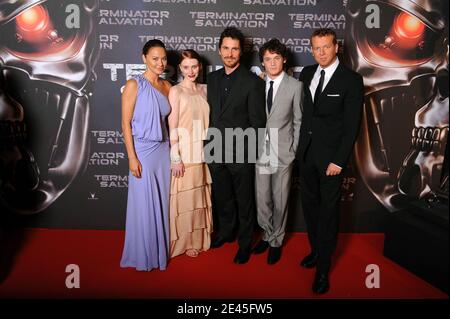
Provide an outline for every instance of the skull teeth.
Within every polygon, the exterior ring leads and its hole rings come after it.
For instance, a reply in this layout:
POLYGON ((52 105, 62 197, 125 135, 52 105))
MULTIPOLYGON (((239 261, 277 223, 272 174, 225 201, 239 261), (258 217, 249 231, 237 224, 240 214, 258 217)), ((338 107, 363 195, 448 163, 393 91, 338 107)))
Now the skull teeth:
POLYGON ((442 140, 446 140, 445 135, 449 134, 448 133, 448 127, 443 128, 427 127, 415 127, 412 131, 412 138, 411 143, 413 148, 419 151, 426 152, 440 152, 442 145, 442 140))

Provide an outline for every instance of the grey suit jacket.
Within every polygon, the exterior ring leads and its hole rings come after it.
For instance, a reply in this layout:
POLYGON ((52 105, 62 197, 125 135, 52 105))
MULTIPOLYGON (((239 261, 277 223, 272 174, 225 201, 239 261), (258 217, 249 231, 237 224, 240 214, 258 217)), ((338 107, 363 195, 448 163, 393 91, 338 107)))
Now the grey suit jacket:
POLYGON ((265 143, 263 143, 263 154, 268 154, 267 149, 270 143, 271 150, 277 149, 278 164, 281 166, 286 166, 292 163, 295 158, 298 145, 303 107, 303 83, 285 73, 275 96, 270 114, 266 108, 267 119, 266 126, 266 134, 265 143), (275 135, 273 129, 277 129, 278 136, 275 135))

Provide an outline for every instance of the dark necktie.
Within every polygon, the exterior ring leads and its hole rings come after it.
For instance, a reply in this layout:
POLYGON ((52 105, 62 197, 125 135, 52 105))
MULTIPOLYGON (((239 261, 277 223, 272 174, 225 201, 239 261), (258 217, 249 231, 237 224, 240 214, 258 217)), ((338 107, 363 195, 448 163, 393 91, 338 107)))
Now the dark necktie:
POLYGON ((322 91, 324 81, 325 71, 323 70, 321 70, 320 75, 321 73, 319 83, 316 89, 314 96, 314 105, 316 105, 318 101, 320 95, 322 91))
POLYGON ((273 99, 273 85, 274 81, 270 81, 270 87, 268 91, 267 98, 267 104, 268 112, 270 113, 272 107, 273 99))

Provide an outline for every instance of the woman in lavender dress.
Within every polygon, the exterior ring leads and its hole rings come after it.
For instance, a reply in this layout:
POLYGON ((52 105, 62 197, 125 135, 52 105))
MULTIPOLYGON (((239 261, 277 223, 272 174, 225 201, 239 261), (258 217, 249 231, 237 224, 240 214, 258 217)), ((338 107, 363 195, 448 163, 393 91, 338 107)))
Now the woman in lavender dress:
POLYGON ((164 72, 167 62, 167 58, 164 44, 158 40, 150 40, 144 45, 142 58, 147 67, 146 72, 127 81, 122 97, 122 126, 129 162, 129 182, 127 208, 125 242, 120 267, 133 267, 140 271, 149 271, 155 268, 162 270, 166 269, 169 249, 169 207, 170 185, 170 169, 169 140, 166 122, 166 118, 170 111, 170 106, 167 98, 170 87, 170 83, 158 77, 164 72))

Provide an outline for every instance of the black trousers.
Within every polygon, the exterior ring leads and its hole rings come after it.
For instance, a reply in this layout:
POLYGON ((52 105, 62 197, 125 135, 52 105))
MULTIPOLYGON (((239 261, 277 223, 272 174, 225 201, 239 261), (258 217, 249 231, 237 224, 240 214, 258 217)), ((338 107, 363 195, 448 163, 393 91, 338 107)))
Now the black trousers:
POLYGON ((238 231, 238 243, 240 248, 246 250, 250 250, 255 222, 255 217, 254 202, 255 198, 254 183, 254 164, 219 164, 213 163, 208 165, 212 178, 212 191, 213 205, 214 227, 218 236, 228 239, 233 239, 235 234, 236 226, 238 231))
POLYGON ((300 194, 308 236, 312 252, 318 254, 317 271, 324 272, 328 272, 331 265, 331 258, 336 246, 339 226, 339 205, 341 198, 341 187, 343 179, 343 171, 339 175, 331 176, 326 176, 326 170, 329 163, 322 162, 319 156, 310 145, 303 159, 300 160, 299 167, 300 194))

